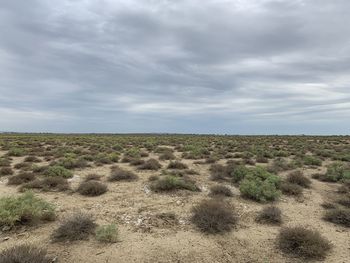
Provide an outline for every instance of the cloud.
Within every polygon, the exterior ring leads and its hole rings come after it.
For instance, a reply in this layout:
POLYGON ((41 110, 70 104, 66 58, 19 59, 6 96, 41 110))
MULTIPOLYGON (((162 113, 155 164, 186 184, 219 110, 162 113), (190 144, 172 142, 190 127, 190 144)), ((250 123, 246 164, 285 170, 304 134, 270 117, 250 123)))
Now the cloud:
POLYGON ((249 133, 349 133, 347 117, 349 112, 350 90, 350 32, 349 1, 255 0, 237 1, 215 0, 204 1, 134 0, 103 1, 83 0, 65 0, 54 2, 47 0, 29 1, 0 1, 0 20, 2 31, 0 42, 0 109, 3 117, 0 121, 0 130, 71 132, 152 132, 249 133))

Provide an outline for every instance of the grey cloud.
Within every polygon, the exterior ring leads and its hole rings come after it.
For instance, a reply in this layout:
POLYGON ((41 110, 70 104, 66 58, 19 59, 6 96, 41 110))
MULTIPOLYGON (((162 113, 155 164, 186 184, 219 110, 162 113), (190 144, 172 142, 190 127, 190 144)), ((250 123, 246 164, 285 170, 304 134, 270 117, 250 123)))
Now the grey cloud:
POLYGON ((350 56, 350 28, 346 26, 350 21, 346 11, 350 9, 350 3, 344 0, 326 1, 311 1, 253 0, 232 2, 228 1, 111 1, 75 1, 65 0, 54 3, 48 0, 22 1, 0 1, 0 19, 2 34, 0 42, 0 111, 4 117, 0 122, 0 130, 16 130, 20 131, 44 129, 49 131, 140 132, 148 131, 181 132, 253 133, 307 133, 348 133, 350 126, 344 122, 349 111, 350 92, 349 87, 350 56))

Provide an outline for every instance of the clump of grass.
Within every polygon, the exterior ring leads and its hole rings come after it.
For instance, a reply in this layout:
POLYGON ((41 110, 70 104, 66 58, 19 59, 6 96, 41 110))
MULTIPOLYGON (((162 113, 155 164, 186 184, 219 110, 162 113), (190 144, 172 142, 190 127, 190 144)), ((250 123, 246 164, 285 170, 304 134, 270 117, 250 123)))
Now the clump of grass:
POLYGON ((11 148, 8 152, 8 156, 12 156, 17 157, 24 156, 25 154, 25 149, 19 148, 11 148))
POLYGON ((167 168, 170 169, 187 169, 188 167, 187 165, 179 161, 172 161, 169 163, 167 168))
POLYGON ((325 258, 331 248, 330 242, 321 236, 319 232, 310 230, 303 227, 288 227, 281 230, 277 239, 278 246, 283 252, 288 254, 306 259, 321 259, 325 258))
POLYGON ((85 196, 98 196, 104 194, 106 191, 107 193, 107 186, 97 181, 88 181, 86 182, 82 182, 77 189, 77 192, 85 196))
POLYGON ((215 185, 210 188, 210 195, 213 196, 221 196, 232 197, 233 195, 233 194, 230 188, 226 186, 222 185, 215 185))
POLYGON ((134 181, 138 179, 138 176, 134 173, 130 171, 123 169, 119 167, 115 166, 116 167, 112 167, 110 176, 108 177, 108 181, 134 181))
POLYGON ((69 170, 63 167, 64 166, 55 165, 54 166, 50 166, 46 169, 45 174, 46 176, 53 177, 58 177, 69 178, 73 177, 73 173, 69 170))
POLYGON ((7 249, 2 251, 0 254, 0 262, 3 263, 49 263, 53 262, 53 259, 47 256, 47 253, 45 249, 34 247, 30 245, 19 245, 7 249))
POLYGON ((322 160, 316 157, 309 155, 307 155, 303 157, 303 160, 302 160, 305 165, 320 166, 322 165, 322 160))
POLYGON ((192 212, 191 222, 196 225, 199 230, 205 233, 212 234, 228 232, 237 224, 238 218, 233 211, 233 207, 222 201, 213 199, 211 200, 206 200, 202 201, 198 206, 193 207, 192 212))
POLYGON ((101 242, 112 243, 114 243, 118 241, 118 230, 116 225, 115 224, 112 224, 108 225, 98 226, 95 233, 96 237, 97 240, 101 242))
POLYGON ((12 227, 19 224, 32 224, 37 223, 41 221, 49 221, 55 219, 55 209, 53 205, 47 202, 40 198, 34 196, 34 194, 30 192, 27 192, 22 195, 18 197, 4 197, 0 199, 0 226, 7 226, 12 227))
POLYGON ((290 173, 287 177, 287 182, 294 184, 296 184, 300 186, 305 188, 309 188, 311 184, 311 180, 309 179, 305 176, 303 174, 301 171, 297 171, 290 173))
POLYGON ((13 176, 8 179, 8 185, 19 185, 25 183, 27 183, 34 180, 35 178, 35 174, 26 172, 25 172, 17 175, 13 176))
POLYGON ((350 209, 342 208, 335 208, 333 209, 327 210, 323 218, 325 220, 331 222, 335 224, 340 225, 347 227, 350 227, 350 209))
POLYGON ((199 191, 199 189, 195 184, 193 181, 186 177, 181 177, 169 175, 167 175, 162 177, 158 177, 156 180, 152 181, 150 187, 153 191, 158 192, 162 192, 175 190, 182 189, 193 191, 199 191))
POLYGON ((65 219, 57 229, 52 233, 51 237, 54 242, 75 241, 80 240, 87 240, 90 235, 94 233, 96 226, 94 221, 91 216, 91 215, 80 212, 78 212, 65 219))
POLYGON ((295 184, 288 182, 282 182, 280 185, 280 189, 284 195, 285 194, 288 195, 301 196, 303 191, 302 187, 296 184, 295 184))
POLYGON ((155 159, 151 159, 153 158, 150 159, 146 161, 145 162, 145 163, 139 166, 139 169, 144 170, 158 170, 162 167, 160 163, 155 159))
POLYGON ((1 167, 0 170, 0 176, 12 175, 14 172, 11 167, 1 167))
POLYGON ((29 155, 31 156, 27 156, 24 160, 24 162, 41 162, 41 160, 35 156, 29 155))
POLYGON ((46 177, 48 178, 40 179, 35 179, 35 180, 28 183, 22 185, 20 189, 20 191, 24 191, 28 189, 38 189, 46 192, 49 191, 65 191, 69 189, 69 184, 67 180, 67 179, 60 177, 46 177))
POLYGON ((174 160, 176 158, 174 154, 170 151, 166 151, 160 155, 159 158, 161 160, 174 160))
POLYGON ((278 225, 282 223, 282 214, 281 210, 278 207, 274 206, 269 206, 262 209, 256 218, 256 221, 259 223, 270 224, 274 224, 278 225))

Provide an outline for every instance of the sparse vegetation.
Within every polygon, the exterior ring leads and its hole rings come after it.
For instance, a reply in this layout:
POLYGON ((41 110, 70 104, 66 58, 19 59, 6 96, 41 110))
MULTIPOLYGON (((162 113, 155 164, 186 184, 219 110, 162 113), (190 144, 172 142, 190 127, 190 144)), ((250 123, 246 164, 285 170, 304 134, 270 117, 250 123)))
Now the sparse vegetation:
POLYGON ((91 216, 91 215, 80 212, 78 212, 65 219, 57 229, 53 233, 51 237, 54 242, 75 241, 80 240, 84 240, 88 239, 90 235, 94 233, 96 226, 94 221, 91 216))
POLYGON ((91 181, 83 182, 81 183, 76 191, 82 195, 89 196, 98 196, 104 194, 106 191, 107 193, 107 187, 106 185, 99 182, 90 180, 91 181))
POLYGON ((307 259, 323 259, 328 253, 331 248, 330 242, 322 237, 319 232, 310 230, 303 227, 290 227, 281 229, 277 241, 279 248, 284 252, 291 255, 307 259))
POLYGON ((112 224, 108 225, 98 226, 96 230, 96 239, 101 242, 112 243, 114 243, 118 241, 118 230, 116 225, 115 224, 112 224))
POLYGON ((262 209, 256 218, 256 221, 260 223, 269 224, 276 224, 278 225, 282 223, 282 214, 281 210, 278 207, 274 206, 267 206, 262 209))
POLYGON ((226 232, 231 231, 236 224, 238 220, 237 216, 234 212, 233 207, 223 201, 219 200, 211 199, 213 200, 206 200, 202 201, 199 205, 195 206, 192 210, 193 216, 192 214, 191 222, 201 231, 205 233, 211 234, 222 233, 226 232))
POLYGON ((31 246, 32 245, 19 245, 7 249, 2 251, 0 254, 0 262, 3 263, 49 263, 53 262, 53 258, 47 256, 47 253, 45 249, 31 246))

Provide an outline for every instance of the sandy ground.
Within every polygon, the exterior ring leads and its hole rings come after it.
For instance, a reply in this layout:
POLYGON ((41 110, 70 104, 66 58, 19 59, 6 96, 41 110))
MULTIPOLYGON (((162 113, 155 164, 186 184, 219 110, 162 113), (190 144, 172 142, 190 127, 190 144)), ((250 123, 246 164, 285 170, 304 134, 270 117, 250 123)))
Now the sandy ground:
MULTIPOLYGON (((189 222, 191 211, 193 205, 208 197, 209 187, 216 183, 209 180, 209 165, 193 164, 193 160, 183 160, 193 169, 197 171, 199 175, 192 175, 196 180, 202 191, 197 193, 182 191, 169 194, 158 194, 150 192, 147 186, 149 176, 158 174, 161 172, 143 171, 136 171, 140 178, 135 182, 108 182, 108 193, 98 197, 85 197, 75 193, 36 193, 41 197, 57 206, 58 219, 56 221, 35 227, 21 229, 11 232, 0 233, 0 250, 17 244, 30 243, 47 248, 50 255, 57 256, 57 262, 95 263, 100 262, 157 262, 161 263, 170 262, 201 262, 205 263, 242 262, 304 262, 293 258, 286 257, 275 247, 275 239, 281 227, 257 224, 254 220, 257 213, 264 205, 243 199, 239 195, 239 191, 231 186, 235 196, 229 199, 234 205, 240 218, 237 228, 232 232, 222 235, 208 236, 197 231, 189 222), (120 241, 113 244, 101 244, 92 237, 87 241, 58 244, 50 242, 50 235, 63 218, 77 210, 88 211, 96 220, 97 224, 117 223, 120 233, 120 241), (156 219, 156 213, 173 212, 178 216, 178 222, 167 224, 156 219)), ((310 228, 319 230, 333 245, 333 249, 324 262, 341 263, 350 262, 350 234, 348 229, 321 220, 324 209, 320 206, 339 185, 324 183, 312 179, 312 188, 304 191, 304 197, 298 200, 284 196, 275 204, 283 211, 284 226, 306 226, 310 228)), ((93 172, 101 175, 104 182, 110 171, 110 164, 105 166, 76 170, 71 182, 73 190, 86 175, 93 172)), ((7 177, 0 177, 0 197, 19 194, 16 187, 6 185, 7 177)), ((305 170, 305 174, 309 176, 318 170, 305 170)), ((21 162, 23 158, 15 158, 11 165, 21 162)), ((126 164, 117 165, 132 170, 136 169, 126 164)), ((163 166, 169 162, 164 160, 163 166)), ((6 153, 0 151, 0 156, 6 153)))

